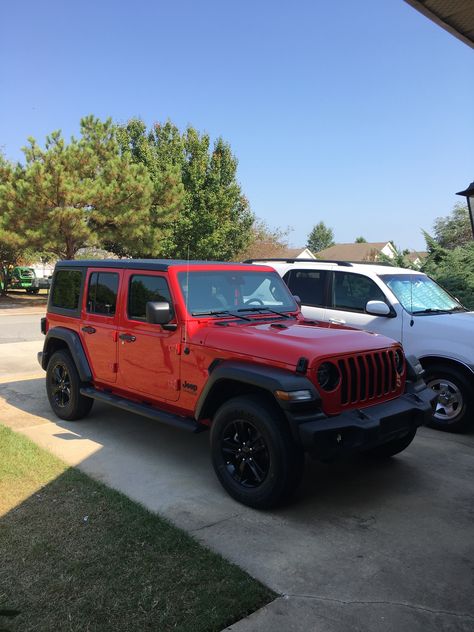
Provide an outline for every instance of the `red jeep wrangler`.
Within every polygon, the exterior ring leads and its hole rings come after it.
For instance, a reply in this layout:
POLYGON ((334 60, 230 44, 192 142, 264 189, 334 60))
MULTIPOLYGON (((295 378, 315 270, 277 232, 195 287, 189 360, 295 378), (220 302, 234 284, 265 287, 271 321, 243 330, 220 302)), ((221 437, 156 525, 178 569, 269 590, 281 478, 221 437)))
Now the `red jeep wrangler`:
POLYGON ((210 428, 212 462, 218 478, 229 494, 244 504, 260 508, 273 506, 289 495, 302 477, 305 451, 325 461, 354 451, 388 457, 405 449, 413 440, 417 427, 430 417, 433 393, 424 386, 420 364, 406 362, 401 345, 383 336, 303 319, 296 301, 278 274, 271 267, 231 263, 191 262, 160 260, 112 260, 108 261, 64 261, 56 264, 46 317, 41 323, 46 342, 38 360, 47 372, 46 387, 52 409, 61 419, 74 420, 85 416, 96 399, 192 432, 210 428))

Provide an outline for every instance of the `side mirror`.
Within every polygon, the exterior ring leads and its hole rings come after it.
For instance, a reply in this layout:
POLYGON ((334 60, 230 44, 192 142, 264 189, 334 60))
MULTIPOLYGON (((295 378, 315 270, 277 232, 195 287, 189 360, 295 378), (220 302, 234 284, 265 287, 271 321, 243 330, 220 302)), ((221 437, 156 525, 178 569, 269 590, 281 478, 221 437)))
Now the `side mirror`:
POLYGON ((301 309, 302 302, 300 297, 297 295, 293 295, 293 297, 297 304, 300 309, 301 309))
POLYGON ((166 301, 146 302, 146 322, 152 324, 156 324, 163 325, 168 324, 171 319, 171 308, 169 302, 166 301))
POLYGON ((367 302, 365 310, 368 314, 379 316, 388 316, 392 313, 389 307, 385 302, 377 300, 373 300, 367 302))

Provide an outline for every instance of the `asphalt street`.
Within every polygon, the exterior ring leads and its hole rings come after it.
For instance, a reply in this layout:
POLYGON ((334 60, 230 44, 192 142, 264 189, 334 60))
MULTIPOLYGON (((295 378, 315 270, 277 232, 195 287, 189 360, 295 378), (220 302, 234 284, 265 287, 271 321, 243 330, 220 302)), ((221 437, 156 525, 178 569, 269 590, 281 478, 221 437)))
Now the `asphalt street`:
POLYGON ((41 313, 27 314, 26 315, 20 314, 11 315, 0 310, 0 344, 41 340, 45 337, 41 334, 40 327, 40 323, 41 313))
POLYGON ((276 632, 401 632, 472 632, 474 626, 474 503, 473 499, 474 435, 450 435, 422 427, 412 445, 403 454, 384 462, 355 461, 329 465, 309 461, 303 484, 290 505, 279 510, 260 512, 241 506, 226 495, 217 481, 210 464, 207 434, 191 435, 97 403, 87 419, 69 424, 53 417, 44 390, 44 374, 36 362, 36 353, 41 347, 41 338, 33 338, 40 315, 24 317, 24 331, 17 329, 12 316, 1 315, 3 337, 12 336, 0 346, 0 420, 100 481, 118 489, 153 511, 157 511, 274 589, 281 596, 263 609, 228 628, 234 632, 267 631, 276 632), (27 342, 13 342, 22 335, 27 342))

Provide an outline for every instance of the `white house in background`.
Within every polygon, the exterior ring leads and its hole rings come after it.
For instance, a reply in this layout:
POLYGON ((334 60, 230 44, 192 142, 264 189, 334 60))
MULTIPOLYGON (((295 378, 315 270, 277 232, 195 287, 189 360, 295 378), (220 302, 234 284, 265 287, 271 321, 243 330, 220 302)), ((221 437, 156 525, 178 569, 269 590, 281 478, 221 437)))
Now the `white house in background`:
POLYGON ((302 259, 307 258, 312 259, 316 259, 316 257, 309 248, 303 248, 287 248, 282 251, 282 254, 279 254, 278 257, 283 258, 289 258, 302 259))
POLYGON ((275 258, 282 259, 316 259, 316 257, 310 249, 305 247, 293 248, 281 247, 273 243, 260 242, 252 244, 242 257, 243 260, 248 259, 257 259, 262 260, 275 258))
POLYGON ((38 262, 26 266, 34 269, 37 278, 49 277, 53 274, 55 262, 44 263, 38 262))
POLYGON ((317 259, 352 261, 356 262, 359 261, 378 261, 382 253, 392 260, 396 255, 397 251, 390 241, 386 242, 376 242, 348 243, 336 244, 315 254, 317 259))

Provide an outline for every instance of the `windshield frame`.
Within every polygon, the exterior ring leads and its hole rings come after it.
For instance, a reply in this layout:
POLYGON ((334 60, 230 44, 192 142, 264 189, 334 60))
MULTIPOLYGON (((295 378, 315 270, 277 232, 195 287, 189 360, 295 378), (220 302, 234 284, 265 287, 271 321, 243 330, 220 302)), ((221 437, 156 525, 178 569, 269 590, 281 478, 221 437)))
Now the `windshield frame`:
POLYGON ((413 274, 387 273, 377 275, 388 289, 389 289, 403 310, 412 316, 429 316, 443 314, 451 314, 463 311, 468 311, 466 307, 444 287, 440 285, 437 281, 430 276, 420 271, 413 271, 413 274), (395 277, 400 279, 407 278, 412 279, 417 276, 420 279, 427 279, 443 292, 456 305, 451 308, 426 307, 425 310, 419 310, 413 309, 414 303, 410 305, 405 305, 402 299, 387 282, 387 278, 393 278, 395 277))

